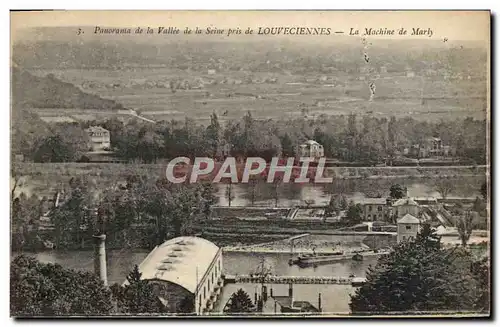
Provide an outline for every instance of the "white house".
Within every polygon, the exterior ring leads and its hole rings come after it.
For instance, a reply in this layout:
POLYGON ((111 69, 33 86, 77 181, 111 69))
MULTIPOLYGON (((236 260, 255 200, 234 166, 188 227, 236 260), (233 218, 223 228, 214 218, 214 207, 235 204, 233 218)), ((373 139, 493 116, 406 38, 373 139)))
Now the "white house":
POLYGON ((410 214, 406 214, 406 215, 397 221, 397 242, 399 243, 416 237, 419 231, 420 223, 419 219, 415 217, 410 214))
POLYGON ((319 158, 324 157, 324 149, 322 145, 317 142, 313 140, 309 140, 304 143, 300 145, 299 146, 299 157, 319 158))
POLYGON ((109 149, 111 145, 110 142, 110 132, 100 126, 91 126, 85 130, 89 136, 91 141, 91 145, 90 146, 93 152, 94 151, 101 151, 109 149))

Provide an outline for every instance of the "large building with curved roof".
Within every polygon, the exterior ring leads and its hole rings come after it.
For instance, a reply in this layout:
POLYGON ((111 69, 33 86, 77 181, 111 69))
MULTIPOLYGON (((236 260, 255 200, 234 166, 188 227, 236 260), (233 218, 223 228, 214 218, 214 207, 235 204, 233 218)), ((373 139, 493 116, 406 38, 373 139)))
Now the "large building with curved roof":
POLYGON ((152 250, 139 266, 139 270, 142 274, 142 279, 149 280, 155 285, 155 292, 171 312, 194 312, 198 314, 211 310, 222 289, 222 250, 210 241, 197 237, 179 237, 167 241, 152 250))

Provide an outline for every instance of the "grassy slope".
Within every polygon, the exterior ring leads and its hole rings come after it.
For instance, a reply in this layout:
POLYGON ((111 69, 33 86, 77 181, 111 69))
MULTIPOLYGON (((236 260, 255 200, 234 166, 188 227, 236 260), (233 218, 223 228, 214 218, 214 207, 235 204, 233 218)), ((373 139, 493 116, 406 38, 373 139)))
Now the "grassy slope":
POLYGON ((13 67, 11 76, 12 80, 12 102, 13 108, 97 108, 107 110, 122 108, 122 106, 114 101, 109 99, 104 99, 96 95, 85 93, 71 83, 64 82, 50 75, 43 77, 35 76, 17 67, 13 67))

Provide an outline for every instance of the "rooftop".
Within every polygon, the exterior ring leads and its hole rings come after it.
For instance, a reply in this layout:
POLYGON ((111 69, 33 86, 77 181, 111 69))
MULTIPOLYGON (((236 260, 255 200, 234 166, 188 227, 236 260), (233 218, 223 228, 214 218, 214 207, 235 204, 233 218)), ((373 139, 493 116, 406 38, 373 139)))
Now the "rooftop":
POLYGON ((320 145, 319 143, 313 140, 309 140, 305 142, 304 141, 304 145, 320 145))
POLYGON ((364 199, 363 199, 358 203, 363 204, 381 205, 385 205, 387 202, 388 201, 384 198, 366 198, 364 199))
POLYGON ((428 196, 429 197, 414 197, 413 200, 419 202, 417 201, 422 201, 437 202, 437 198, 436 197, 432 197, 428 196))
POLYGON ((139 270, 142 274, 142 279, 166 281, 180 285, 190 292, 195 294, 197 284, 208 270, 219 250, 217 246, 211 242, 202 238, 194 237, 179 237, 167 241, 153 249, 150 253, 139 266, 139 270))
POLYGON ((404 215, 402 218, 397 221, 398 224, 402 223, 405 224, 419 224, 420 222, 421 221, 417 218, 409 214, 404 215))
POLYGON ((398 200, 393 203, 393 206, 398 206, 409 205, 418 206, 418 204, 419 203, 415 202, 413 198, 403 198, 398 200))
POLYGON ((88 132, 110 132, 104 128, 100 126, 91 126, 85 130, 88 132))

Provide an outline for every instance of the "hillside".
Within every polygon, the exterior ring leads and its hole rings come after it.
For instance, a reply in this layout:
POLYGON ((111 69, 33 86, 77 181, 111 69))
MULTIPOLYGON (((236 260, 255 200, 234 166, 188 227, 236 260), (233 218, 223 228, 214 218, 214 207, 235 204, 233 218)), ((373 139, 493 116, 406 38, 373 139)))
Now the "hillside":
MULTIPOLYGON (((240 71, 263 72, 279 71, 297 73, 326 73, 332 68, 352 74, 359 73, 364 66, 363 45, 358 38, 339 36, 322 43, 305 41, 312 38, 297 39, 252 37, 236 38, 211 38, 179 35, 175 37, 164 38, 153 35, 140 37, 133 35, 94 35, 89 27, 85 37, 75 39, 68 29, 49 27, 24 30, 14 40, 12 48, 13 56, 19 64, 27 69, 108 69, 115 72, 127 67, 144 67, 161 66, 192 71, 206 71, 213 68, 228 73, 240 71)), ((376 39, 369 48, 370 65, 379 70, 380 66, 385 66, 389 72, 405 73, 409 68, 418 73, 426 71, 443 69, 449 72, 485 76, 487 71, 487 51, 484 44, 468 41, 457 41, 444 43, 439 39, 410 39, 402 40, 376 39)))
POLYGON ((96 95, 85 93, 71 83, 64 82, 50 75, 43 77, 38 77, 31 74, 14 65, 11 72, 11 83, 12 87, 11 102, 13 108, 68 108, 91 109, 98 109, 109 110, 122 108, 121 104, 109 99, 104 99, 96 95))

